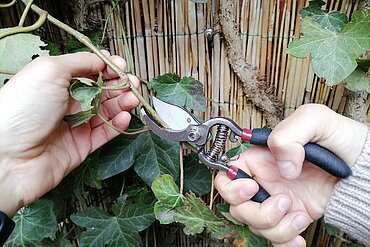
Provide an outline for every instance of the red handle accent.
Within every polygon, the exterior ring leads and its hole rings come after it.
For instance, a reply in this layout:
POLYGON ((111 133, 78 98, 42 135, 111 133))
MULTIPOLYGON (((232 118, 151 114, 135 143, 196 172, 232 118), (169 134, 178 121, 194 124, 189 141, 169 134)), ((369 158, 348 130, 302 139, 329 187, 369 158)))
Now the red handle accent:
POLYGON ((250 142, 251 138, 252 138, 252 134, 253 130, 248 130, 250 129, 243 128, 241 138, 242 141, 250 142))
POLYGON ((232 166, 229 166, 229 170, 227 172, 227 176, 232 180, 234 180, 236 177, 238 172, 238 168, 234 166, 230 165, 232 166))

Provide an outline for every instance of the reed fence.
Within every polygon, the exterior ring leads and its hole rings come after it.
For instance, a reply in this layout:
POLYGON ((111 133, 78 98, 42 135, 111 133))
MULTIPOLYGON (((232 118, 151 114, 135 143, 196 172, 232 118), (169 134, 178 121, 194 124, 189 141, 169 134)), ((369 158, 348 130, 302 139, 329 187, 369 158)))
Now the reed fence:
MULTIPOLYGON (((78 24, 65 14, 69 7, 55 1, 39 1, 39 5, 60 19, 84 28, 88 24, 104 31, 106 47, 114 54, 120 55, 127 60, 130 71, 146 81, 165 73, 175 73, 181 76, 192 76, 203 83, 206 97, 208 110, 200 115, 206 119, 216 116, 225 116, 233 119, 241 125, 250 128, 265 126, 266 121, 261 113, 250 100, 249 96, 244 94, 239 80, 229 65, 224 39, 220 23, 220 0, 210 0, 206 3, 196 3, 190 0, 149 0, 110 1, 76 0, 80 9, 78 24)), ((265 80, 274 90, 274 94, 283 102, 285 118, 301 105, 308 103, 318 103, 326 105, 339 113, 343 113, 347 100, 346 91, 343 84, 331 87, 325 85, 325 81, 314 74, 311 65, 310 58, 300 59, 289 56, 285 53, 289 42, 300 35, 300 23, 299 10, 308 5, 308 0, 235 0, 237 4, 235 9, 237 26, 243 46, 240 52, 254 69, 260 72, 260 79, 265 80)), ((340 246, 344 243, 341 236, 333 237, 328 235, 321 221, 317 221, 304 233, 308 246, 340 246)), ((163 228, 163 235, 176 234, 177 246, 228 246, 222 243, 215 242, 206 235, 195 237, 184 236, 179 229, 163 228)), ((329 10, 337 10, 350 15, 354 10, 359 8, 360 0, 327 0, 325 8, 329 10)), ((47 23, 40 32, 45 38, 63 46, 68 42, 69 37, 62 31, 47 23)), ((20 3, 15 8, 0 10, 0 26, 10 26, 16 24, 22 12, 20 3)), ((368 122, 369 118, 369 99, 366 104, 368 122)), ((142 86, 143 95, 148 95, 146 87, 142 86)), ((209 201, 209 194, 204 199, 209 201)))

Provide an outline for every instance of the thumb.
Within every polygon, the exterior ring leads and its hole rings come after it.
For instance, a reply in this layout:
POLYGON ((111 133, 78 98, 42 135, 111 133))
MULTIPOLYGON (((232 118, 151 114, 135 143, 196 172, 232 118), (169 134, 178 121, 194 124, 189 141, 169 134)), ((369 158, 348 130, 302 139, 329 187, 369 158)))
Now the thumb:
POLYGON ((367 129, 366 125, 351 120, 336 113, 324 105, 314 104, 308 104, 300 107, 290 116, 277 125, 273 130, 268 139, 268 145, 271 152, 275 158, 282 177, 292 181, 300 175, 305 155, 304 145, 309 142, 314 142, 332 151, 350 165, 354 163, 361 151, 366 137, 367 129))

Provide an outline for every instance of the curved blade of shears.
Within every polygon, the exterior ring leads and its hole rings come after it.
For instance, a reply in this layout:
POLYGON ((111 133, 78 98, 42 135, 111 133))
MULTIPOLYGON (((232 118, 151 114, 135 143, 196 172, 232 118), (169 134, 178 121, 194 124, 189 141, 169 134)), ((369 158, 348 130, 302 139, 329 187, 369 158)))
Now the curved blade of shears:
POLYGON ((159 116, 169 127, 164 128, 154 120, 152 116, 143 108, 141 109, 141 113, 145 121, 148 125, 151 130, 158 135, 164 138, 175 141, 188 141, 189 127, 191 125, 200 125, 200 123, 194 118, 192 114, 185 109, 162 101, 154 97, 153 98, 153 104, 156 111, 159 116))
POLYGON ((171 104, 164 102, 153 96, 152 101, 153 99, 153 105, 157 113, 162 120, 168 125, 170 129, 178 131, 186 129, 189 125, 199 125, 200 123, 194 117, 194 116, 185 109, 181 107, 171 104))

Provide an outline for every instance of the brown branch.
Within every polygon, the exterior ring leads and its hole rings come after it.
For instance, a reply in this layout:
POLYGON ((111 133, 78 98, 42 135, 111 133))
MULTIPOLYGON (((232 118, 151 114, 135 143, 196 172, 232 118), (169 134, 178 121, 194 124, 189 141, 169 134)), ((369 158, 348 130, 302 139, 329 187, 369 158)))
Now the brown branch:
POLYGON ((234 5, 235 0, 222 0, 220 3, 221 14, 220 15, 220 19, 223 32, 226 41, 229 63, 241 81, 244 94, 251 100, 253 104, 257 106, 262 113, 268 123, 269 127, 273 127, 283 119, 283 105, 273 93, 273 92, 266 82, 259 80, 258 72, 251 67, 247 62, 245 58, 242 54, 242 43, 239 32, 237 30, 234 21, 236 17, 234 5))

